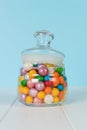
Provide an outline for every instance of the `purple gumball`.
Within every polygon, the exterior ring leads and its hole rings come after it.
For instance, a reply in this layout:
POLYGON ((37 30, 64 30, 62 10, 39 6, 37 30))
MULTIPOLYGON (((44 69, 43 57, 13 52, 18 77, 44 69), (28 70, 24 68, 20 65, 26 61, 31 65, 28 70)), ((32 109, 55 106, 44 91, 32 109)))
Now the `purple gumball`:
POLYGON ((42 102, 39 98, 35 97, 33 102, 34 102, 35 105, 38 105, 42 102))
POLYGON ((37 69, 39 70, 41 68, 47 67, 43 64, 39 64, 37 69))
POLYGON ((29 79, 27 82, 28 89, 29 88, 33 88, 35 84, 32 79, 29 79))
POLYGON ((28 72, 23 68, 22 67, 20 71, 21 75, 24 75, 28 72))
POLYGON ((20 96, 20 100, 23 101, 25 101, 26 97, 26 95, 25 94, 21 94, 20 96))
POLYGON ((29 91, 29 95, 33 97, 36 97, 37 95, 37 90, 35 88, 31 88, 29 91))
POLYGON ((39 91, 43 90, 45 87, 45 86, 44 82, 38 82, 35 84, 35 88, 39 91))
POLYGON ((48 73, 48 69, 45 67, 38 69, 38 73, 43 76, 46 76, 48 73))

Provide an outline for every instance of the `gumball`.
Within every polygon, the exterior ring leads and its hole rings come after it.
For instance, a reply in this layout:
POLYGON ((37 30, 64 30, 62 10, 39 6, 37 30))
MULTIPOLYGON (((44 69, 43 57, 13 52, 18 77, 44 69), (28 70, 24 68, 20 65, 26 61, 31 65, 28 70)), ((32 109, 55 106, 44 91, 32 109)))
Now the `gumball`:
POLYGON ((21 94, 20 96, 20 100, 23 101, 25 101, 26 97, 26 95, 25 94, 21 94))
POLYGON ((24 88, 21 84, 18 88, 18 92, 19 94, 23 93, 23 88, 24 88))
POLYGON ((45 67, 38 69, 38 73, 43 76, 46 76, 48 73, 48 69, 45 67))
POLYGON ((32 78, 36 77, 37 73, 36 70, 30 70, 28 73, 29 77, 32 78))
POLYGON ((24 81, 24 76, 20 76, 18 79, 18 80, 20 83, 23 79, 24 81))
POLYGON ((44 101, 46 104, 51 104, 53 101, 53 96, 49 94, 45 96, 44 101))
POLYGON ((54 67, 56 65, 49 63, 47 63, 46 66, 49 67, 54 67))
POLYGON ((42 100, 43 98, 44 100, 45 94, 43 91, 40 91, 39 93, 38 91, 37 97, 42 100))
POLYGON ((47 88, 46 86, 44 90, 45 94, 50 94, 52 92, 52 88, 48 86, 47 88))
POLYGON ((65 94, 64 89, 62 92, 61 90, 58 96, 60 100, 60 101, 64 100, 65 94))
POLYGON ((35 105, 38 105, 43 101, 39 99, 40 98, 35 97, 33 103, 34 101, 35 105))
POLYGON ((51 75, 53 74, 55 70, 54 67, 48 67, 48 74, 51 75))
POLYGON ((64 81, 63 86, 66 87, 67 87, 67 82, 64 81))
POLYGON ((64 90, 64 86, 61 84, 60 83, 57 87, 60 91, 64 90))
POLYGON ((25 101, 27 102, 25 103, 32 103, 33 102, 33 98, 31 96, 27 96, 25 101))
POLYGON ((59 77, 59 73, 55 71, 52 76, 57 77, 59 77))
POLYGON ((23 67, 26 71, 30 71, 28 70, 32 69, 33 65, 30 63, 24 63, 23 67))
POLYGON ((59 102, 59 97, 57 95, 55 98, 54 96, 53 102, 55 103, 59 102))
POLYGON ((31 88, 29 91, 29 95, 32 97, 36 97, 37 93, 37 90, 35 88, 31 88))
POLYGON ((54 96, 55 97, 59 95, 59 90, 57 88, 53 88, 52 91, 52 96, 54 96))
POLYGON ((23 87, 22 92, 24 94, 29 94, 29 88, 27 87, 23 87))
POLYGON ((27 80, 29 80, 29 75, 27 74, 23 77, 27 80))
POLYGON ((28 72, 23 68, 22 67, 20 71, 21 75, 24 75, 28 72))
POLYGON ((21 85, 24 86, 25 86, 27 85, 27 81, 25 79, 21 81, 21 85))
POLYGON ((52 79, 52 83, 54 87, 58 86, 59 84, 59 78, 57 77, 53 77, 52 79))
POLYGON ((49 75, 45 75, 47 76, 44 76, 44 79, 45 81, 50 80, 50 76, 49 75))
POLYGON ((47 67, 43 64, 39 64, 38 66, 38 70, 42 68, 43 68, 47 67))
POLYGON ((45 80, 45 86, 52 86, 52 81, 51 80, 47 80, 46 82, 45 80))
POLYGON ((61 67, 59 67, 55 70, 60 74, 62 74, 63 70, 63 68, 61 67))
POLYGON ((44 83, 45 82, 38 82, 35 84, 35 88, 39 91, 43 90, 45 86, 44 83))
POLYGON ((39 64, 35 63, 34 62, 33 67, 38 67, 38 65, 39 64))
POLYGON ((59 82, 60 84, 64 84, 64 77, 63 76, 59 76, 59 82))
POLYGON ((44 77, 40 75, 36 76, 36 77, 39 81, 43 81, 44 79, 44 77))
POLYGON ((29 88, 33 88, 35 85, 35 84, 32 79, 30 79, 27 81, 27 85, 29 88))

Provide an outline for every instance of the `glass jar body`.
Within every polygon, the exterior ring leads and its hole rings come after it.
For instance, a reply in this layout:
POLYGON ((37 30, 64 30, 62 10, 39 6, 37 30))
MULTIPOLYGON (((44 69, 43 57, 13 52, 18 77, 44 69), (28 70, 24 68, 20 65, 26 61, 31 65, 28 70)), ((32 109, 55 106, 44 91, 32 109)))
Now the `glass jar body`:
POLYGON ((65 73, 65 68, 63 63, 64 57, 64 56, 62 53, 52 49, 53 48, 47 47, 42 46, 40 47, 34 48, 23 51, 22 54, 23 67, 20 70, 20 75, 18 81, 19 79, 18 94, 19 100, 23 103, 27 105, 34 106, 51 106, 61 104, 64 100, 66 96, 67 88, 67 79, 65 73))

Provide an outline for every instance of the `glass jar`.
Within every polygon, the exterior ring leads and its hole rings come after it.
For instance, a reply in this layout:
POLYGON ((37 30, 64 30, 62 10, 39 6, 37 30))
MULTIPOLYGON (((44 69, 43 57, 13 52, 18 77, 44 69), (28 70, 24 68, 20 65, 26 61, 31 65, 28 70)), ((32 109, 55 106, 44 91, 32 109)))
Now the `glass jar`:
POLYGON ((19 99, 22 103, 26 105, 37 106, 51 106, 59 104, 61 104, 65 98, 67 89, 67 79, 65 74, 65 70, 63 62, 64 58, 64 54, 58 51, 51 48, 50 45, 51 41, 54 39, 54 35, 50 32, 46 31, 39 31, 34 34, 34 35, 37 41, 37 46, 33 48, 25 50, 22 52, 22 56, 23 66, 20 70, 20 75, 18 80, 19 82, 18 91, 18 95, 19 99))

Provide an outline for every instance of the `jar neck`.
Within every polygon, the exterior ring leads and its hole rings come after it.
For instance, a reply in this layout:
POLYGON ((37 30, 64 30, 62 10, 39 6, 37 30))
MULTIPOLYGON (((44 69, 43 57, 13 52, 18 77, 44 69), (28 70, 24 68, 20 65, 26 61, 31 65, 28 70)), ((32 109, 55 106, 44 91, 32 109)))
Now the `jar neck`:
POLYGON ((40 48, 50 48, 50 43, 45 43, 47 42, 42 43, 44 42, 37 42, 37 47, 40 48))
POLYGON ((39 31, 34 34, 34 35, 36 39, 37 43, 37 47, 42 48, 50 48, 50 44, 53 39, 54 39, 54 36, 51 32, 47 31, 39 31))

